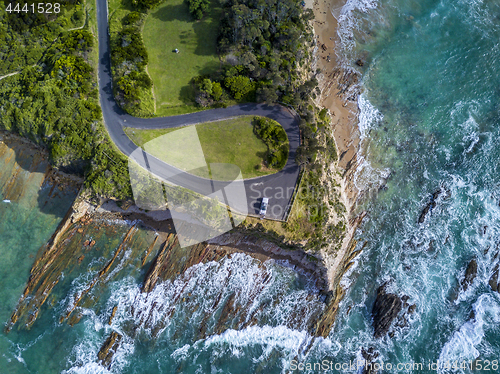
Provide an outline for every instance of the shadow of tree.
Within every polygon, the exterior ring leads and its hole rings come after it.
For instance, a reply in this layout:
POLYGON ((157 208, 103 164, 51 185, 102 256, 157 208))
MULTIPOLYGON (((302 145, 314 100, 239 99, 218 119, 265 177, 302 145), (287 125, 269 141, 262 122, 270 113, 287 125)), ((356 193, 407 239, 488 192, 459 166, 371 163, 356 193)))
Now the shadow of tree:
MULTIPOLYGON (((180 55, 187 49, 196 56, 217 56, 217 43, 219 20, 223 10, 214 2, 211 7, 209 13, 200 21, 196 21, 189 12, 189 8, 186 2, 174 4, 164 3, 150 14, 150 17, 165 23, 172 22, 189 24, 177 31, 177 35, 171 35, 169 40, 177 40, 178 45, 168 45, 167 50, 173 52, 178 47, 180 55)), ((196 75, 203 75, 212 76, 220 70, 220 64, 217 60, 208 62, 202 61, 197 62, 195 57, 194 61, 190 61, 190 68, 194 68, 197 72, 196 75)), ((195 104, 195 90, 191 83, 180 88, 177 99, 185 105, 191 106, 195 104)), ((169 26, 164 29, 170 29, 169 26)))
POLYGON ((122 0, 121 3, 122 8, 129 11, 137 11, 137 9, 132 5, 132 1, 130 0, 122 0))
MULTIPOLYGON (((174 20, 193 24, 193 29, 196 39, 194 43, 196 46, 195 54, 200 56, 205 55, 213 55, 217 47, 217 43, 219 20, 222 14, 222 9, 213 5, 210 11, 201 21, 196 21, 191 15, 187 4, 183 2, 183 3, 175 5, 170 5, 162 6, 152 13, 151 17, 155 18, 163 22, 172 22, 174 20)), ((186 41, 191 37, 190 32, 186 31, 182 31, 180 34, 180 39, 186 41)), ((129 2, 129 0, 122 0, 125 2, 129 2)))

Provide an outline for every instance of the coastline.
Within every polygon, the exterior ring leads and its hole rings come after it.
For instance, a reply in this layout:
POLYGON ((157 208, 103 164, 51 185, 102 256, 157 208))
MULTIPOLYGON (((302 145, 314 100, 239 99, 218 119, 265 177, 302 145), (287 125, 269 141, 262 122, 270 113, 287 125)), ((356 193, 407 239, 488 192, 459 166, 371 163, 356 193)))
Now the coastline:
MULTIPOLYGON (((353 264, 353 260, 361 251, 355 251, 357 242, 353 239, 355 231, 364 217, 365 213, 354 216, 358 194, 353 182, 359 144, 359 133, 357 124, 358 110, 356 101, 342 94, 341 86, 347 74, 353 74, 342 67, 335 51, 337 21, 332 14, 331 9, 341 6, 343 0, 324 1, 310 0, 306 6, 311 6, 315 15, 313 22, 316 44, 314 55, 314 66, 321 71, 317 76, 321 93, 316 100, 316 106, 328 108, 331 118, 331 132, 335 141, 339 161, 329 167, 332 172, 342 171, 340 180, 340 192, 341 200, 347 210, 346 234, 339 250, 332 254, 327 251, 321 250, 322 261, 318 261, 304 250, 287 249, 285 243, 277 243, 261 238, 258 232, 238 230, 207 241, 207 250, 220 256, 238 252, 245 253, 263 262, 270 260, 281 262, 294 269, 308 273, 313 277, 320 292, 328 295, 326 301, 327 307, 316 325, 315 335, 327 337, 331 330, 340 302, 345 292, 340 285, 340 280, 353 264)), ((41 268, 55 261, 58 255, 58 242, 69 226, 81 220, 86 222, 90 219, 121 220, 132 221, 139 220, 163 236, 172 231, 169 212, 145 212, 131 204, 122 205, 123 209, 113 200, 101 201, 98 207, 88 202, 85 193, 80 193, 74 204, 52 237, 37 257, 32 271, 41 277, 41 268)), ((32 146, 31 141, 26 141, 26 146, 32 146)))
MULTIPOLYGON (((320 288, 335 294, 341 278, 352 265, 354 258, 361 251, 355 251, 354 235, 366 212, 359 212, 355 215, 356 202, 360 192, 356 188, 353 180, 356 167, 360 138, 358 127, 358 112, 357 101, 344 95, 345 82, 354 73, 343 68, 335 50, 338 39, 336 31, 338 24, 331 10, 344 6, 345 0, 307 0, 306 8, 312 8, 315 16, 312 22, 316 43, 314 54, 314 67, 321 70, 317 77, 321 93, 315 100, 316 106, 328 108, 332 120, 331 129, 336 146, 338 157, 338 162, 330 167, 332 171, 341 173, 340 184, 340 198, 347 210, 346 231, 340 250, 333 254, 321 250, 324 268, 316 274, 324 279, 317 279, 318 283, 327 283, 320 288), (326 45, 326 50, 320 46, 326 45)), ((259 239, 259 244, 267 248, 256 250, 256 244, 250 241, 241 240, 241 236, 249 238, 254 233, 238 230, 240 231, 222 235, 220 242, 217 238, 207 241, 212 244, 223 245, 228 241, 228 236, 234 235, 240 251, 254 255, 258 252, 267 258, 283 259, 285 256, 291 264, 309 272, 311 262, 305 251, 288 250, 284 244, 278 244, 259 239), (265 243, 273 244, 271 251, 265 243), (244 248, 247 243, 249 248, 244 248)), ((112 200, 106 200, 96 209, 96 213, 106 216, 115 216, 131 221, 138 219, 148 226, 162 233, 164 226, 160 223, 171 218, 168 211, 146 212, 131 204, 123 205, 124 210, 112 200)))
POLYGON ((352 97, 348 89, 350 84, 357 83, 359 79, 358 73, 351 69, 347 69, 342 66, 342 62, 337 53, 337 45, 340 41, 337 33, 338 21, 333 15, 332 10, 341 8, 345 4, 345 0, 307 0, 306 7, 313 9, 314 14, 313 25, 316 43, 315 50, 315 69, 320 69, 317 78, 321 92, 315 100, 316 104, 320 107, 328 109, 332 121, 331 128, 338 155, 338 160, 335 166, 335 170, 341 172, 340 185, 340 197, 347 211, 346 234, 339 251, 333 255, 323 255, 325 265, 328 270, 328 278, 330 289, 337 294, 336 300, 344 293, 339 288, 340 279, 352 265, 354 259, 361 251, 355 251, 356 243, 353 238, 356 231, 367 212, 356 212, 356 203, 361 191, 358 191, 354 183, 354 177, 357 164, 357 155, 360 144, 360 135, 358 125, 358 114, 357 97, 352 97))

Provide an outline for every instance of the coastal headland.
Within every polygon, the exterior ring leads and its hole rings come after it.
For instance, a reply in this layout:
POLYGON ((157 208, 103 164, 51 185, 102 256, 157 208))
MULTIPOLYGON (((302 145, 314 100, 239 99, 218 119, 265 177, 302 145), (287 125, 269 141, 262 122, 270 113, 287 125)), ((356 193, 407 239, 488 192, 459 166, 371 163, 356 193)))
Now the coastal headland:
MULTIPOLYGON (((343 5, 340 1, 322 2, 316 1, 306 3, 306 7, 312 8, 315 16, 313 23, 316 44, 314 50, 316 68, 320 71, 317 77, 321 93, 316 99, 317 106, 328 108, 331 118, 330 129, 334 137, 339 161, 326 165, 327 173, 321 178, 332 178, 332 183, 339 183, 341 200, 345 207, 347 222, 343 239, 339 249, 323 248, 313 255, 307 250, 275 240, 271 241, 257 230, 238 229, 191 249, 190 260, 183 267, 167 270, 170 250, 175 247, 172 235, 172 227, 168 212, 146 212, 129 203, 107 199, 96 204, 90 202, 89 196, 80 195, 47 245, 42 248, 41 253, 32 268, 30 280, 7 329, 11 328, 23 314, 30 312, 25 322, 28 327, 34 322, 42 304, 46 301, 51 290, 58 283, 57 270, 62 268, 57 256, 64 258, 64 264, 84 261, 85 252, 95 245, 95 241, 85 242, 82 250, 74 254, 64 250, 60 238, 68 237, 68 228, 73 236, 92 221, 106 221, 108 225, 129 225, 133 228, 139 220, 161 238, 150 245, 144 258, 151 264, 144 285, 149 292, 158 280, 174 277, 195 263, 217 260, 233 253, 245 253, 262 262, 270 259, 282 262, 313 277, 319 292, 325 295, 326 310, 317 318, 315 325, 310 327, 313 335, 326 337, 331 331, 340 302, 345 292, 340 285, 340 279, 351 267, 360 250, 356 250, 355 231, 365 215, 363 212, 356 212, 357 191, 353 182, 359 139, 357 127, 357 110, 356 99, 349 88, 356 84, 358 78, 355 72, 344 67, 336 53, 337 23, 330 10, 343 5)), ((83 293, 75 301, 75 307, 85 298, 83 293)), ((107 274, 113 264, 112 260, 109 267, 104 268, 102 277, 107 274)), ((122 256, 120 246, 113 257, 122 256)), ((79 318, 72 316, 71 324, 78 322, 79 318)), ((99 281, 98 277, 90 286, 90 290, 99 281)), ((128 233, 122 242, 128 242, 128 233)), ((71 312, 62 320, 70 318, 71 312)))

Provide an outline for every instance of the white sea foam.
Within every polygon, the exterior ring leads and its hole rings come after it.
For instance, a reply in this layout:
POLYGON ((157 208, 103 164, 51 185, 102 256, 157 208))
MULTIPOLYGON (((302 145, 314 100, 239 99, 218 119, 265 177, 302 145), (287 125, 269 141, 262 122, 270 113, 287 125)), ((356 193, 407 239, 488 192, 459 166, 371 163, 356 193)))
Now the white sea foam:
POLYGON ((111 371, 103 367, 97 360, 99 349, 105 338, 114 330, 106 324, 102 324, 97 315, 92 311, 86 310, 86 315, 91 317, 84 321, 85 327, 85 334, 77 345, 73 347, 72 353, 68 359, 68 361, 71 367, 67 370, 62 372, 64 374, 88 374, 121 373, 123 369, 129 365, 129 357, 134 353, 135 347, 132 339, 126 335, 123 331, 118 331, 123 337, 119 346, 113 356, 111 371))
MULTIPOLYGON (((119 372, 127 366, 134 349, 134 338, 129 335, 130 322, 140 325, 136 333, 145 333, 158 339, 167 339, 174 349, 171 358, 178 362, 191 357, 195 346, 197 350, 226 342, 234 356, 241 355, 246 345, 261 345, 266 347, 261 359, 268 356, 274 349, 283 349, 291 355, 299 352, 299 347, 308 345, 312 338, 304 331, 324 306, 313 289, 291 289, 296 273, 288 267, 282 267, 271 261, 262 265, 250 256, 237 253, 222 261, 194 265, 173 281, 159 282, 150 293, 141 293, 141 286, 131 276, 109 284, 110 294, 102 313, 97 316, 93 310, 82 309, 85 319, 85 337, 74 349, 68 373, 107 373, 96 361, 97 354, 104 338, 113 330, 124 336, 113 358, 112 373, 119 372), (231 300, 234 311, 243 323, 252 318, 277 326, 250 327, 241 331, 231 330, 191 345, 187 344, 175 349, 176 341, 174 337, 179 331, 172 331, 171 327, 177 329, 184 325, 176 323, 187 317, 190 326, 198 326, 203 321, 209 335, 218 321, 206 317, 212 315, 226 303, 229 297, 235 297, 231 300), (114 306, 118 306, 110 326, 107 322, 114 306)), ((84 276, 73 284, 73 291, 79 291, 88 280, 84 276)))
POLYGON ((260 361, 265 359, 276 349, 286 353, 290 356, 295 356, 299 354, 299 348, 313 338, 307 332, 294 330, 288 328, 284 326, 279 326, 275 327, 269 326, 252 326, 241 330, 227 330, 222 334, 209 337, 204 343, 205 348, 215 345, 222 346, 228 346, 233 355, 236 356, 242 354, 240 349, 257 345, 263 348, 262 356, 256 359, 260 361))
MULTIPOLYGON (((439 357, 440 362, 442 363, 466 360, 466 361, 473 360, 479 357, 480 353, 477 348, 484 336, 485 330, 496 325, 500 322, 500 307, 497 300, 491 294, 482 294, 473 306, 475 314, 475 318, 465 323, 459 330, 455 332, 451 338, 443 347, 439 357)), ((441 368, 441 373, 446 372, 441 368)))
POLYGON ((391 173, 390 169, 386 168, 382 169, 374 168, 370 162, 363 156, 359 154, 358 159, 358 164, 354 174, 354 183, 358 191, 364 191, 369 190, 372 188, 377 188, 385 183, 389 177, 391 173))
MULTIPOLYGON (((391 173, 389 168, 380 169, 374 168, 370 162, 360 153, 358 156, 358 161, 354 177, 354 182, 356 187, 359 191, 363 191, 373 186, 383 185, 391 173)), ((361 141, 365 140, 368 136, 370 129, 375 125, 379 123, 383 120, 383 114, 371 104, 364 94, 360 94, 358 101, 359 113, 358 124, 361 141)))
POLYGON ((343 48, 348 51, 354 49, 355 44, 354 35, 355 31, 359 29, 359 24, 358 13, 366 13, 378 7, 378 0, 347 0, 346 4, 341 8, 340 13, 336 9, 332 10, 332 14, 336 17, 339 23, 339 27, 337 28, 337 32, 340 38, 343 48))
POLYGON ((359 124, 358 124, 362 141, 368 134, 370 129, 377 123, 383 120, 383 116, 381 112, 371 104, 369 100, 366 98, 365 94, 361 94, 358 99, 359 115, 359 124))

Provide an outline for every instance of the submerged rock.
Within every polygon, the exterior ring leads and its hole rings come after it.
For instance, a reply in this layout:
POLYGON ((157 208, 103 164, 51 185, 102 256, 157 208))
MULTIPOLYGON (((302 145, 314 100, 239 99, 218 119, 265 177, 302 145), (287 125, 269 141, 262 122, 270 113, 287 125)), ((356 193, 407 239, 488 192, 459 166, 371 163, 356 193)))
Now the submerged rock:
POLYGON ((418 221, 419 223, 423 223, 428 213, 432 212, 432 209, 434 209, 436 205, 436 201, 439 196, 441 192, 441 188, 439 190, 433 193, 429 202, 423 210, 420 215, 418 221))
POLYGON ((498 281, 499 270, 497 265, 494 270, 494 272, 489 281, 489 284, 493 291, 500 292, 500 285, 498 281))
POLYGON ((388 293, 385 292, 385 285, 382 285, 377 292, 377 297, 373 306, 372 313, 374 332, 374 337, 379 338, 385 335, 389 330, 393 321, 398 315, 402 308, 402 300, 397 295, 388 293))
POLYGON ((371 347, 367 350, 363 349, 362 347, 361 353, 364 360, 364 364, 362 373, 365 374, 376 374, 379 372, 377 363, 375 361, 379 354, 375 351, 373 347, 371 347))
POLYGON ((464 279, 463 279, 461 283, 462 289, 465 292, 473 282, 477 274, 477 263, 476 259, 472 259, 469 263, 466 270, 464 279))
POLYGON ((108 325, 111 325, 112 323, 112 321, 116 313, 118 306, 114 306, 112 310, 112 312, 108 321, 108 325))

